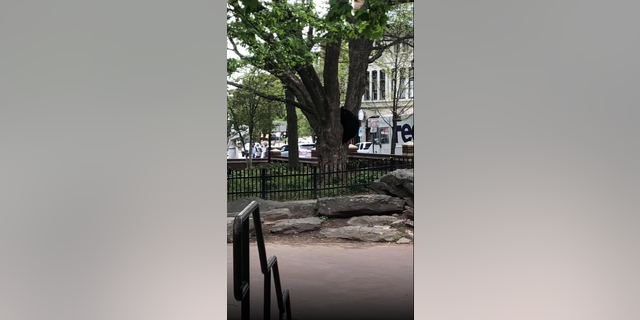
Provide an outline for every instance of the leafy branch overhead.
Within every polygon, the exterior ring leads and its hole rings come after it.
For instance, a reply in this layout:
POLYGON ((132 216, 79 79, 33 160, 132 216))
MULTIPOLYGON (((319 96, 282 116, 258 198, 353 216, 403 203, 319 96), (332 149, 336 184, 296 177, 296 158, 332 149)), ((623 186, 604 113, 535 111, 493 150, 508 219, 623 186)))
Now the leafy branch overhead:
POLYGON ((265 70, 280 69, 294 70, 298 66, 312 64, 320 58, 321 48, 329 44, 348 39, 355 39, 362 36, 380 43, 375 49, 383 49, 390 46, 392 41, 403 41, 413 37, 413 32, 402 39, 390 39, 384 32, 389 25, 389 18, 387 14, 393 5, 414 2, 406 0, 368 0, 360 10, 354 10, 349 0, 329 0, 329 10, 324 17, 315 10, 313 1, 300 1, 293 3, 283 0, 270 1, 262 3, 256 0, 229 0, 227 6, 227 34, 229 46, 228 50, 232 51, 239 57, 228 59, 227 64, 228 74, 232 74, 244 65, 252 65, 265 70), (250 54, 242 54, 238 47, 249 48, 250 54))

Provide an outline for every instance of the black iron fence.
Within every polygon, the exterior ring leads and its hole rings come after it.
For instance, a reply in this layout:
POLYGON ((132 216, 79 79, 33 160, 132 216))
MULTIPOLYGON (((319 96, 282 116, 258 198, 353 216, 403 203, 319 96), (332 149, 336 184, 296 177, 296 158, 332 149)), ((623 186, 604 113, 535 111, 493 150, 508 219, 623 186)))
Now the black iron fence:
POLYGON ((249 215, 253 216, 254 225, 258 250, 259 258, 261 266, 261 271, 264 276, 264 294, 263 319, 267 320, 271 318, 271 277, 273 272, 276 297, 279 313, 279 319, 282 320, 285 313, 288 320, 291 320, 291 309, 289 291, 287 290, 282 291, 278 266, 277 257, 273 256, 267 260, 265 244, 262 229, 259 206, 257 202, 253 201, 234 218, 233 227, 233 283, 234 297, 237 301, 241 301, 241 320, 250 320, 250 298, 249 231, 249 215))
POLYGON ((227 171, 227 201, 248 197, 257 197, 267 200, 274 200, 278 201, 316 199, 322 197, 328 197, 359 194, 371 192, 369 185, 383 175, 393 170, 405 168, 413 168, 413 157, 399 158, 387 158, 363 159, 348 161, 346 169, 321 172, 315 163, 306 163, 295 169, 290 169, 286 163, 278 164, 261 164, 249 169, 227 171))

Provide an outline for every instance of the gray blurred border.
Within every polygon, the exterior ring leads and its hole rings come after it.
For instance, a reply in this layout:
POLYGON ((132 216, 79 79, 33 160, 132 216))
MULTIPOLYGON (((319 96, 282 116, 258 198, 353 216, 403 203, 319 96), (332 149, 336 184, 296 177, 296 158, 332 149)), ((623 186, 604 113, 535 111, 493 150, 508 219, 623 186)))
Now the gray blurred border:
POLYGON ((640 5, 630 1, 430 1, 416 6, 418 42, 416 68, 419 105, 416 118, 419 123, 417 148, 419 181, 416 190, 421 193, 418 214, 415 263, 416 302, 416 319, 639 319, 638 295, 640 262, 637 255, 639 215, 638 196, 640 185, 638 142, 640 52, 637 40, 640 21, 635 17, 640 5))
POLYGON ((3 1, 0 5, 0 173, 0 319, 213 319, 225 317, 226 265, 222 214, 215 219, 226 188, 223 184, 224 113, 223 54, 224 32, 222 3, 195 1, 153 1, 131 0, 91 2, 65 1, 3 1))

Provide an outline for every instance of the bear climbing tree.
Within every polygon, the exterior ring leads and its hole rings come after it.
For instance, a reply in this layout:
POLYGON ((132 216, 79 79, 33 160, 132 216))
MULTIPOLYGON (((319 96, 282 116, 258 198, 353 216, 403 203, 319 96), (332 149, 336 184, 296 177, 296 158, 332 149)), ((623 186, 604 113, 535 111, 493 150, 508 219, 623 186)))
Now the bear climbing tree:
POLYGON ((360 126, 360 122, 357 117, 351 112, 343 107, 340 108, 341 116, 340 121, 343 128, 343 132, 342 143, 346 143, 357 135, 360 126))

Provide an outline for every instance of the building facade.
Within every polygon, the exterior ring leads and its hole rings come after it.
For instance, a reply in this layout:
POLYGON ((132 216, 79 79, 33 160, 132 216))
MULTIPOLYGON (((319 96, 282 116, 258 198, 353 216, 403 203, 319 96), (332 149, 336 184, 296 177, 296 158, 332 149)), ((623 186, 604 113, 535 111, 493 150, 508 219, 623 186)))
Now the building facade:
MULTIPOLYGON (((405 142, 413 140, 413 110, 414 88, 414 70, 413 39, 407 39, 387 48, 380 57, 368 66, 366 77, 366 85, 359 114, 362 126, 354 142, 377 142, 382 145, 380 149, 389 151, 389 141, 392 135, 392 130, 399 131, 397 143, 398 147, 405 142), (393 129, 392 121, 394 114, 399 122, 393 129)), ((362 5, 363 0, 355 0, 351 3, 356 11, 362 5)))

